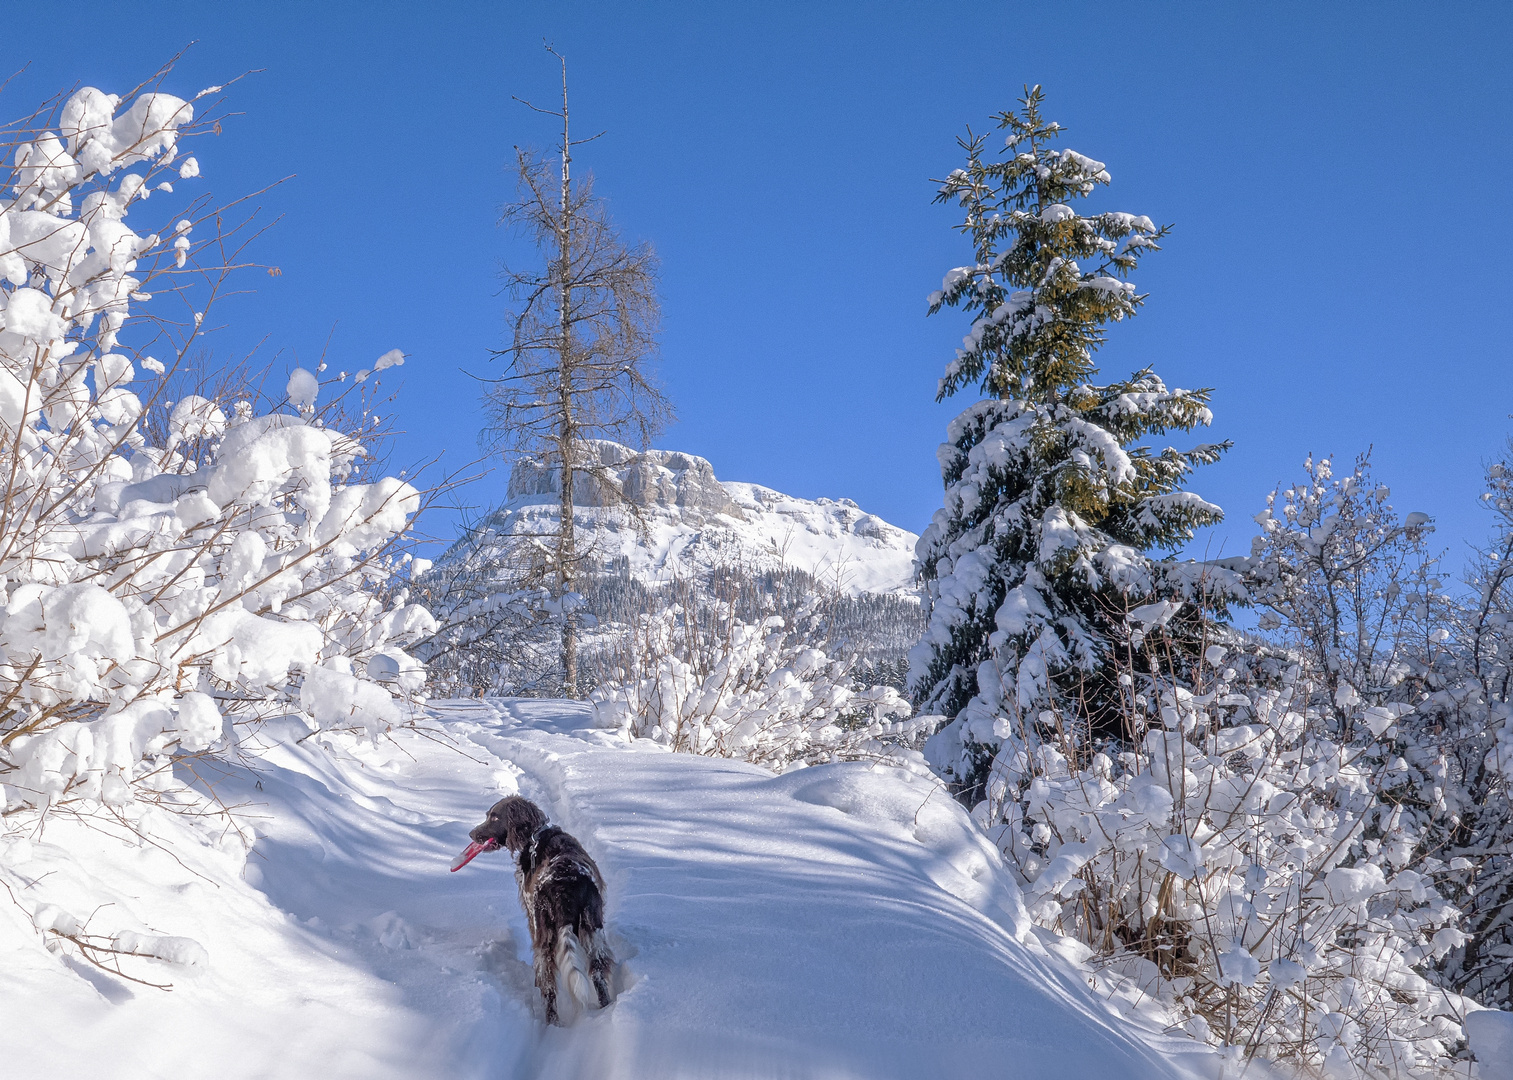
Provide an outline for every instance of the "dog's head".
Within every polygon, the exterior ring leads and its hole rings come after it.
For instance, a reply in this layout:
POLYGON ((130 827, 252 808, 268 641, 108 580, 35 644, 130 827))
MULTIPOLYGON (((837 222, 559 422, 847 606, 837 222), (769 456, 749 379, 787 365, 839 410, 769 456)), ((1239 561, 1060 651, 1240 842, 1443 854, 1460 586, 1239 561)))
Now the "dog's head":
POLYGON ((518 796, 511 796, 497 802, 489 811, 484 821, 470 832, 471 842, 452 865, 452 872, 459 870, 479 854, 502 847, 517 854, 536 832, 548 823, 545 815, 533 802, 518 796))
POLYGON ((511 796, 497 802, 488 812, 484 821, 470 832, 471 839, 477 843, 487 843, 491 840, 513 853, 518 853, 536 832, 547 824, 547 817, 536 804, 520 796, 511 796))

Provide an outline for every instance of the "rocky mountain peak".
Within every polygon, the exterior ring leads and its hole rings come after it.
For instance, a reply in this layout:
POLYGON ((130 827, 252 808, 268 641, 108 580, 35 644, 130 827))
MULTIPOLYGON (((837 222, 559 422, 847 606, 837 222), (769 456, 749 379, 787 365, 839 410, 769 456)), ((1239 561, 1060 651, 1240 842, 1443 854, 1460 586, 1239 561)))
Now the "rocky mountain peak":
MULTIPOLYGON (((676 451, 656 450, 637 451, 609 440, 585 440, 587 458, 573 484, 574 505, 604 507, 628 503, 634 506, 679 511, 684 517, 721 515, 743 520, 746 516, 718 480, 708 459, 676 451), (618 497, 605 486, 612 484, 619 493, 618 497)), ((510 501, 560 493, 560 464, 545 457, 522 457, 512 467, 507 495, 510 501)))

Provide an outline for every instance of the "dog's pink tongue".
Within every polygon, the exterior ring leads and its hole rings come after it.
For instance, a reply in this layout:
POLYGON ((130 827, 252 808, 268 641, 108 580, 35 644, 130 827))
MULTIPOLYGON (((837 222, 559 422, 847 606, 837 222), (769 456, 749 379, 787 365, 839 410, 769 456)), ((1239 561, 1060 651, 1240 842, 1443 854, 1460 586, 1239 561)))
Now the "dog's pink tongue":
POLYGON ((481 853, 493 850, 498 847, 497 841, 490 839, 483 842, 471 842, 457 858, 451 866, 451 872, 456 872, 481 853))

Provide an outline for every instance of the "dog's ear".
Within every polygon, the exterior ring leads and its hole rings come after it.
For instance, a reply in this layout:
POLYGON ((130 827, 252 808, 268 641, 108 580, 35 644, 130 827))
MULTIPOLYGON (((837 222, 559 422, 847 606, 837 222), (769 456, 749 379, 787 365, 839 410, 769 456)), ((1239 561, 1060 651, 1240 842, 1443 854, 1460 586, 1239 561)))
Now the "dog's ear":
POLYGON ((545 825, 547 821, 545 814, 532 801, 516 796, 504 801, 508 803, 504 816, 506 830, 505 845, 512 851, 521 851, 534 833, 545 825))

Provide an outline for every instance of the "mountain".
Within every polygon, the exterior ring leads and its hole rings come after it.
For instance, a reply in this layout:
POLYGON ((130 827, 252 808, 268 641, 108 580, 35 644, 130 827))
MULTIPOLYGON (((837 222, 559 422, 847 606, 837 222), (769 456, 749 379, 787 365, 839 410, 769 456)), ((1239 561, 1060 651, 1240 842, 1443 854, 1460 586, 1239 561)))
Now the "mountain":
MULTIPOLYGON (((865 512, 850 499, 801 499, 752 483, 721 482, 704 458, 675 451, 639 451, 602 439, 588 444, 591 456, 573 483, 577 545, 583 560, 577 588, 601 633, 587 647, 613 651, 614 628, 634 625, 639 615, 680 605, 708 606, 752 623, 774 613, 787 618, 817 593, 829 597, 830 640, 861 658, 871 679, 901 684, 904 655, 923 630, 923 616, 913 581, 914 534, 865 512)), ((543 589, 550 587, 545 536, 555 535, 560 517, 560 469, 538 458, 523 458, 512 469, 506 502, 452 545, 422 579, 424 599, 447 629, 420 651, 432 671, 433 686, 455 693, 552 693, 557 662, 553 638, 542 623, 543 589)))
MULTIPOLYGON (((599 571, 625 571, 648 585, 666 582, 677 574, 720 568, 741 568, 750 574, 794 569, 849 594, 913 594, 913 554, 917 535, 865 512, 851 499, 801 499, 757 484, 719 481, 707 459, 680 452, 659 450, 636 451, 611 441, 589 442, 593 455, 588 474, 575 479, 574 491, 580 550, 586 550, 599 571), (622 494, 616 500, 605 491, 610 483, 622 494)), ((505 503, 438 559, 438 567, 497 556, 514 536, 554 533, 559 519, 560 469, 529 457, 513 467, 505 503)))

